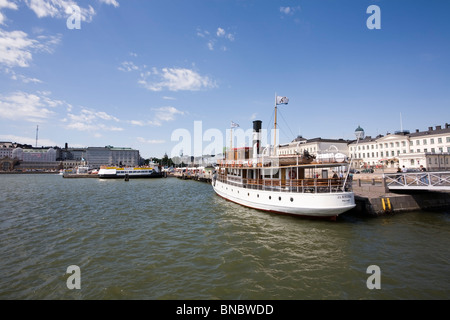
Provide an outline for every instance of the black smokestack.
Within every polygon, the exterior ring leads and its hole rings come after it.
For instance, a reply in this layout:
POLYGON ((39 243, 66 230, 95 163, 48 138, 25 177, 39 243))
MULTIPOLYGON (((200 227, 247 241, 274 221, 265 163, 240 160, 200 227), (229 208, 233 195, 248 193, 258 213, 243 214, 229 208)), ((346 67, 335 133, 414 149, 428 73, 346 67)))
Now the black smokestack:
POLYGON ((258 120, 254 120, 256 121, 253 121, 253 156, 255 160, 260 153, 261 149, 261 135, 262 121, 258 120))
POLYGON ((261 133, 262 121, 258 120, 254 120, 256 121, 253 121, 253 129, 254 131, 259 133, 260 131, 261 133))

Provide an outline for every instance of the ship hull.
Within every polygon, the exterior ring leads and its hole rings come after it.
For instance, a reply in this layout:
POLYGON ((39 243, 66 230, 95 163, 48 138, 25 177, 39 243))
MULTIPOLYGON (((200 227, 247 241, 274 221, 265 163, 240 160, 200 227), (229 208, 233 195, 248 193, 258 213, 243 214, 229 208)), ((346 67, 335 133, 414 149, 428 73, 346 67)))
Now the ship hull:
MULTIPOLYGON (((163 176, 162 174, 158 173, 159 174, 146 175, 142 175, 132 174, 128 175, 128 178, 131 179, 141 179, 158 178, 162 178, 163 176)), ((126 175, 119 175, 115 174, 117 175, 98 175, 98 178, 103 179, 125 179, 126 177, 126 175)))
POLYGON ((320 218, 333 219, 339 215, 356 207, 353 192, 325 193, 302 193, 275 191, 270 191, 244 188, 230 185, 216 180, 213 183, 213 188, 218 195, 225 199, 250 208, 276 213, 296 216, 320 218))
POLYGON ((101 179, 128 179, 159 178, 164 177, 162 173, 149 168, 139 168, 141 169, 127 168, 123 169, 123 168, 117 169, 119 168, 111 168, 105 167, 107 168, 101 168, 98 173, 98 177, 101 179))

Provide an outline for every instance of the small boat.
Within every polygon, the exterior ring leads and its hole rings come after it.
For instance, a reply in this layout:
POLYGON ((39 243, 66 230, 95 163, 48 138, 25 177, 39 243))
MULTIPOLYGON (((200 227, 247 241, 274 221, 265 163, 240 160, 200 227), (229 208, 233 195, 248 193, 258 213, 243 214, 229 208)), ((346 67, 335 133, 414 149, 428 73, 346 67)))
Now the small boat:
POLYGON ((102 166, 98 172, 98 177, 101 179, 123 179, 128 178, 126 179, 145 178, 159 178, 163 177, 163 175, 156 166, 154 167, 112 167, 102 166))

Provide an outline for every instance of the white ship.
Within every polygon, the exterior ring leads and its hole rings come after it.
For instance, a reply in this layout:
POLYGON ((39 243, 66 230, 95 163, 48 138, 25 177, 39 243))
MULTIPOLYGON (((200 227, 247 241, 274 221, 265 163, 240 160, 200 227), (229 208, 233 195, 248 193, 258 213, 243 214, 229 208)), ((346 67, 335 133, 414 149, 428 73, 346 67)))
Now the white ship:
POLYGON ((343 171, 348 164, 343 154, 337 154, 333 157, 329 156, 326 161, 316 159, 308 154, 284 156, 275 156, 275 149, 269 146, 262 151, 260 147, 261 136, 261 121, 253 121, 253 148, 247 148, 233 149, 227 153, 226 158, 219 162, 212 180, 213 188, 218 195, 233 202, 252 208, 270 212, 307 217, 325 218, 335 220, 337 216, 355 207, 354 193, 350 191, 351 187, 347 178, 332 178, 332 171, 343 171), (320 171, 321 178, 316 177, 320 171))
POLYGON ((163 176, 163 175, 156 166, 152 167, 112 167, 102 166, 98 172, 98 177, 102 179, 124 179, 147 178, 159 178, 163 176))

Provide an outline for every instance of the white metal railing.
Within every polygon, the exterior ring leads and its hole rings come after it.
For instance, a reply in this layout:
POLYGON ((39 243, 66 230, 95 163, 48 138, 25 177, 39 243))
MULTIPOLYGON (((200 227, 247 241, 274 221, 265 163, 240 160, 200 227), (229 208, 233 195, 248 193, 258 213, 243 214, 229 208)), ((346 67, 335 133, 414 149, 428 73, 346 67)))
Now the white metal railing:
POLYGON ((213 176, 213 181, 217 180, 232 186, 241 187, 258 190, 275 191, 301 193, 337 193, 345 191, 351 191, 352 187, 350 182, 348 181, 344 188, 344 179, 295 179, 287 180, 283 182, 278 179, 248 179, 237 176, 217 174, 213 176))
POLYGON ((384 174, 385 181, 388 188, 395 189, 433 189, 450 190, 450 171, 443 171, 441 172, 410 172, 404 173, 384 174))

